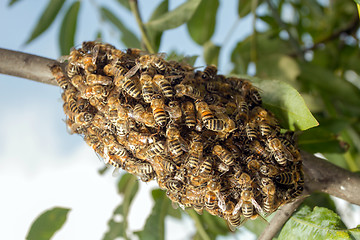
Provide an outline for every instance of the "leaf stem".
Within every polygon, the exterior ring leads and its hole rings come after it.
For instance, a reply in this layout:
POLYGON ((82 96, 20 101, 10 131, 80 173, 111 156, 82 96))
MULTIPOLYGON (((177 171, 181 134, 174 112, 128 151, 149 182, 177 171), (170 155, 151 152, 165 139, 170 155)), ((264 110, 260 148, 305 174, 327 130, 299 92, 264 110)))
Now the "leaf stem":
POLYGON ((198 232, 200 236, 201 236, 203 240, 209 240, 211 239, 209 235, 207 233, 202 224, 200 219, 199 218, 198 214, 193 210, 188 210, 190 211, 187 211, 190 216, 194 221, 198 232))
POLYGON ((138 6, 138 1, 136 0, 129 0, 129 2, 130 8, 136 19, 138 25, 140 29, 142 37, 142 39, 148 52, 153 54, 155 53, 154 50, 153 46, 152 46, 148 36, 146 32, 145 26, 141 18, 138 6))

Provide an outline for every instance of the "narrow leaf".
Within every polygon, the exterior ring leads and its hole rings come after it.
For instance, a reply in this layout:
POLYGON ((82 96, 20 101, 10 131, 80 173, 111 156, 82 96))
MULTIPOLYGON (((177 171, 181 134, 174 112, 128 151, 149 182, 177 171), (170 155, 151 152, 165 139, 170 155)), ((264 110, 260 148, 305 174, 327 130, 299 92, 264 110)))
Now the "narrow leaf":
POLYGON ((304 63, 300 65, 301 69, 301 73, 299 77, 300 80, 309 85, 310 88, 315 88, 323 94, 329 96, 329 99, 333 100, 337 99, 356 106, 359 106, 360 98, 360 91, 355 86, 343 79, 337 76, 331 71, 327 69, 320 67, 304 63))
POLYGON ((63 225, 67 219, 67 215, 70 210, 71 209, 65 208, 56 207, 46 211, 36 218, 31 227, 26 237, 27 240, 47 240, 51 238, 63 225))
POLYGON ((316 207, 311 211, 310 207, 304 206, 292 217, 286 223, 279 235, 278 240, 287 239, 315 239, 313 240, 322 239, 338 239, 340 240, 355 239, 354 236, 359 235, 360 227, 348 230, 343 223, 338 215, 329 209, 320 207, 316 207))
POLYGON ((212 65, 210 64, 218 65, 219 54, 220 52, 220 47, 215 45, 210 41, 206 43, 205 44, 203 49, 204 53, 204 59, 207 65, 212 65))
MULTIPOLYGON (((159 31, 149 28, 147 30, 150 40, 151 44, 153 47, 155 52, 158 52, 160 46, 162 34, 164 32, 160 31, 159 31)), ((152 21, 157 19, 164 15, 164 14, 168 12, 168 0, 164 0, 164 1, 160 3, 156 9, 155 9, 150 18, 149 21, 152 21)))
POLYGON ((125 8, 129 10, 130 11, 131 11, 130 4, 129 5, 129 0, 117 0, 117 2, 125 8))
POLYGON ((135 233, 140 239, 157 240, 163 240, 165 232, 165 218, 169 210, 172 206, 170 200, 166 196, 165 192, 159 189, 157 189, 152 191, 152 195, 155 202, 153 209, 146 222, 143 230, 135 233))
POLYGON ((318 126, 318 123, 307 107, 303 99, 296 89, 284 82, 277 80, 262 80, 257 78, 246 76, 245 78, 250 79, 256 87, 260 89, 260 94, 263 98, 264 106, 275 114, 279 121, 282 127, 288 129, 295 131, 300 130, 304 131, 305 130, 313 127, 318 126))
POLYGON ((299 136, 298 141, 299 146, 301 149, 311 153, 344 153, 348 149, 348 145, 342 141, 339 140, 337 135, 330 132, 324 128, 320 125, 320 126, 306 130, 299 136))
MULTIPOLYGON (((65 1, 66 0, 50 0, 48 4, 42 14, 36 26, 33 30, 29 38, 26 42, 25 44, 29 43, 35 39, 48 29, 51 24, 52 24, 58 13, 62 7, 65 1)), ((10 5, 14 3, 16 1, 11 1, 10 5)))
POLYGON ((151 21, 150 21, 145 25, 149 28, 151 28, 158 31, 163 31, 169 29, 175 28, 185 23, 192 17, 195 12, 201 1, 202 0, 189 0, 175 9, 169 12, 168 12, 161 17, 155 20, 151 21))
POLYGON ((101 11, 102 16, 116 27, 121 33, 121 40, 127 48, 140 48, 140 42, 139 40, 134 33, 133 33, 123 24, 119 18, 118 19, 114 13, 113 13, 108 9, 104 7, 101 7, 100 11, 101 11))
POLYGON ((67 55, 72 47, 74 46, 75 31, 76 31, 78 13, 80 8, 80 2, 76 0, 69 8, 66 13, 62 22, 59 36, 59 40, 61 55, 67 55))
POLYGON ((216 20, 216 16, 217 10, 219 6, 219 0, 202 0, 199 6, 187 24, 188 31, 193 40, 200 45, 202 45, 208 41, 209 41, 215 30, 216 20))
POLYGON ((166 58, 167 61, 174 60, 172 61, 182 62, 186 63, 192 66, 194 66, 195 63, 198 57, 198 55, 188 56, 186 56, 182 54, 177 53, 174 51, 173 51, 169 53, 166 58))
POLYGON ((112 217, 108 222, 109 230, 104 234, 103 240, 111 240, 116 239, 120 237, 125 239, 129 239, 127 236, 127 219, 130 207, 131 204, 138 190, 138 181, 136 177, 130 174, 124 174, 121 178, 118 183, 118 191, 120 195, 123 195, 123 200, 115 210, 112 217))
POLYGON ((242 18, 249 14, 251 11, 251 2, 253 1, 249 0, 238 0, 238 14, 240 18, 242 18))
POLYGON ((20 1, 21 0, 11 0, 8 5, 9 7, 16 3, 20 1))

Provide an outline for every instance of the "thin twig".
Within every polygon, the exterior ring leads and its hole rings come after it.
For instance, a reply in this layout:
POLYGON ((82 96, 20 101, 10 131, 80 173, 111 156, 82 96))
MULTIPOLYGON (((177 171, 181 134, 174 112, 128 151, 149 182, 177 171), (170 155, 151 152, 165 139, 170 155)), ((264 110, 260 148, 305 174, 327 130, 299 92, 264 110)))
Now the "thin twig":
POLYGON ((256 11, 258 4, 258 0, 255 0, 251 2, 251 11, 253 16, 252 25, 253 34, 251 36, 251 43, 250 56, 251 60, 255 65, 256 67, 257 63, 257 43, 256 38, 257 40, 256 22, 257 16, 256 11))
POLYGON ((155 53, 152 45, 147 34, 144 24, 141 18, 138 6, 138 1, 136 0, 129 0, 130 8, 136 19, 138 25, 140 29, 142 37, 142 39, 148 52, 151 53, 155 53))
POLYGON ((211 239, 209 235, 207 233, 202 224, 202 223, 199 218, 198 214, 193 210, 186 211, 193 220, 194 220, 196 227, 197 230, 199 234, 203 240, 209 240, 211 239))
POLYGON ((293 213, 301 204, 305 199, 307 197, 300 197, 294 201, 283 206, 276 212, 274 217, 271 220, 269 224, 264 230, 261 235, 260 234, 259 240, 271 240, 278 232, 283 226, 293 213))
POLYGON ((301 47, 299 43, 294 37, 290 31, 287 26, 282 20, 279 14, 271 2, 271 0, 266 0, 267 3, 271 11, 274 18, 277 22, 280 27, 286 31, 289 37, 289 41, 290 43, 293 47, 294 48, 297 55, 302 60, 304 60, 304 56, 301 47))
POLYGON ((50 59, 30 54, 0 48, 0 73, 18 77, 33 80, 39 82, 58 86, 58 85, 51 73, 49 66, 55 63, 59 64, 56 60, 50 59))

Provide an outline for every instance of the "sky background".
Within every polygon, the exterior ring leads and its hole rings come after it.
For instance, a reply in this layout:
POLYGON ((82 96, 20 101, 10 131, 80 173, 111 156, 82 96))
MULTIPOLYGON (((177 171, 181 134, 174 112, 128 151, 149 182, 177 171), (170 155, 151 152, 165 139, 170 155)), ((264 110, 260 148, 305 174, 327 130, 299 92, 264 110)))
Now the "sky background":
MULTIPOLYGON (((97 171, 104 166, 90 147, 78 136, 68 134, 64 122, 65 116, 62 109, 61 90, 57 87, 0 74, 0 167, 0 239, 24 239, 33 220, 42 212, 56 206, 71 208, 68 219, 62 229, 55 234, 53 240, 68 239, 101 239, 107 228, 107 222, 121 199, 116 190, 117 178, 113 177, 110 170, 101 177, 97 171)), ((62 18, 56 18, 50 29, 32 43, 26 46, 24 44, 37 22, 38 18, 47 4, 48 0, 30 1, 21 1, 9 8, 5 0, 0 2, 0 28, 2 32, 0 39, 0 48, 12 49, 55 59, 60 57, 58 47, 58 34, 62 18)), ((232 28, 237 19, 237 1, 221 1, 217 19, 217 26, 212 41, 216 44, 225 44, 220 54, 219 73, 226 74, 233 68, 229 62, 230 52, 238 41, 251 33, 251 17, 240 20, 236 26, 232 28)), ((110 25, 102 22, 99 14, 94 7, 98 1, 83 1, 80 9, 76 39, 76 46, 87 40, 94 40, 98 29, 103 29, 103 40, 121 49, 126 49, 119 41, 120 36, 110 25)), ((185 26, 164 32, 160 52, 169 52, 174 50, 185 55, 202 55, 202 50, 189 37, 185 26)), ((132 231, 140 230, 152 208, 153 202, 149 192, 156 187, 155 182, 149 183, 140 182, 140 190, 135 199, 130 212, 129 227, 132 231)), ((167 225, 166 239, 188 239, 195 231, 194 224, 188 216, 184 216, 182 221, 168 218, 167 225)), ((120 16, 128 28, 135 29, 136 34, 140 35, 134 17, 113 1, 106 1, 108 7, 120 16)), ((139 0, 140 10, 145 23, 154 9, 161 1, 157 0, 139 0)), ((256 239, 251 233, 242 228, 229 239, 240 239, 240 235, 247 239, 256 239)), ((170 1, 171 10, 185 1, 170 1)), ((70 5, 74 1, 67 1, 60 14, 70 5)), ((196 66, 205 66, 201 58, 196 62, 196 66)), ((359 223, 359 219, 349 220, 359 223)))
MULTIPOLYGON (((104 166, 93 151, 84 142, 81 137, 67 133, 64 121, 65 117, 62 109, 61 90, 57 87, 0 74, 0 110, 1 114, 0 123, 0 239, 24 239, 33 220, 44 211, 57 206, 71 208, 68 218, 62 229, 55 234, 53 240, 68 239, 101 239, 107 228, 107 223, 116 207, 121 201, 121 197, 117 194, 116 185, 118 178, 113 177, 110 170, 101 177, 97 171, 104 166)), ((35 4, 31 1, 21 1, 9 8, 7 5, 9 1, 0 1, 0 26, 2 30, 0 41, 0 47, 29 53, 54 59, 59 58, 58 39, 61 17, 57 17, 51 27, 37 39, 28 45, 24 45, 48 1, 40 0, 35 4)), ((223 1, 220 6, 216 31, 212 40, 218 44, 227 43, 221 54, 220 72, 230 71, 231 66, 226 64, 226 58, 236 42, 250 33, 250 18, 241 21, 230 38, 228 34, 237 17, 237 1, 223 1)), ((101 28, 103 33, 103 40, 114 45, 121 50, 127 48, 119 42, 120 35, 108 24, 102 22, 94 4, 101 1, 82 1, 79 16, 75 43, 78 45, 87 40, 95 40, 97 30, 101 28)), ((185 55, 202 55, 202 50, 188 36, 186 26, 167 31, 164 35, 160 51, 167 52, 174 50, 185 55)), ((130 212, 129 227, 132 231, 140 230, 152 208, 153 202, 149 192, 156 187, 155 183, 140 183, 140 190, 135 199, 130 212)), ((194 224, 188 216, 184 216, 182 221, 171 219, 167 220, 166 239, 188 239, 195 231, 194 224)), ((127 26, 140 35, 134 17, 113 1, 106 1, 108 7, 118 14, 127 26)), ((139 0, 139 6, 144 22, 148 19, 154 9, 161 1, 157 0, 139 0)), ((185 1, 170 1, 170 10, 185 1)), ((66 1, 61 13, 74 1, 66 1)), ((196 66, 204 66, 203 60, 199 59, 196 66)), ((247 231, 243 229, 234 236, 247 231)), ((250 237, 251 233, 244 233, 250 237)))

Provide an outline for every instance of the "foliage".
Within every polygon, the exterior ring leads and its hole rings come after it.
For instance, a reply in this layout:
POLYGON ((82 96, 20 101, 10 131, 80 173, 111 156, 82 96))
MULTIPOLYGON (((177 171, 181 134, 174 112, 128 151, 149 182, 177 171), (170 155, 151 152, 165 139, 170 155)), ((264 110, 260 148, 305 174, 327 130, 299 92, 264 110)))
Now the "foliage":
MULTIPOLYGON (((360 171, 360 127, 359 123, 360 111, 360 79, 358 21, 359 17, 355 3, 351 1, 292 1, 288 0, 262 1, 238 0, 238 17, 235 21, 235 25, 248 17, 252 17, 256 22, 266 26, 259 31, 258 24, 252 24, 252 33, 235 45, 231 52, 232 74, 242 75, 255 72, 256 77, 249 77, 261 91, 265 106, 272 110, 279 119, 283 128, 299 131, 299 147, 312 153, 321 152, 332 162, 353 171, 360 171), (285 13, 292 10, 292 17, 285 13)), ((127 28, 122 18, 104 5, 95 6, 104 20, 112 25, 122 35, 120 40, 127 47, 144 47, 158 51, 164 31, 186 24, 189 35, 193 41, 203 48, 203 58, 207 64, 219 64, 219 53, 227 46, 216 44, 212 41, 218 23, 217 14, 223 3, 217 0, 189 0, 169 12, 169 0, 164 0, 157 7, 148 22, 143 24, 144 31, 140 40, 133 29, 127 28)), ((359 229, 345 230, 330 200, 326 200, 328 196, 324 198, 314 198, 305 203, 312 207, 320 205, 327 208, 315 207, 313 211, 306 206, 293 216, 280 233, 279 239, 300 236, 303 240, 305 234, 313 234, 317 240, 329 237, 345 239, 359 237, 359 229)), ((59 43, 61 54, 66 54, 73 45, 77 28, 78 13, 83 8, 79 1, 74 1, 69 5, 63 5, 64 1, 49 0, 48 4, 26 42, 28 44, 35 40, 53 24, 56 17, 63 19, 59 34, 59 43)), ((123 202, 116 208, 114 215, 119 214, 123 216, 122 222, 109 221, 109 231, 105 234, 104 239, 113 239, 120 236, 126 239, 126 218, 129 206, 137 190, 137 183, 128 175, 124 175, 119 183, 119 193, 124 196, 123 202)), ((152 212, 142 231, 135 233, 140 236, 148 235, 148 231, 158 229, 153 239, 164 239, 164 220, 167 215, 179 216, 169 207, 170 203, 161 191, 153 191, 153 197, 156 201, 152 212)), ((189 213, 193 218, 198 230, 195 239, 215 237, 226 233, 223 227, 224 223, 218 224, 219 219, 206 214, 199 216, 189 213)), ((130 4, 137 1, 116 0, 115 2, 126 11, 134 11, 130 4)), ((244 225, 259 235, 259 223, 255 221, 244 225)), ((172 58, 181 58, 181 54, 174 53, 172 58)), ((9 6, 19 1, 11 0, 9 6)))
POLYGON ((46 240, 51 238, 62 226, 65 222, 67 218, 67 215, 70 210, 71 209, 56 207, 54 208, 46 211, 36 218, 31 227, 26 237, 27 240, 46 240))

